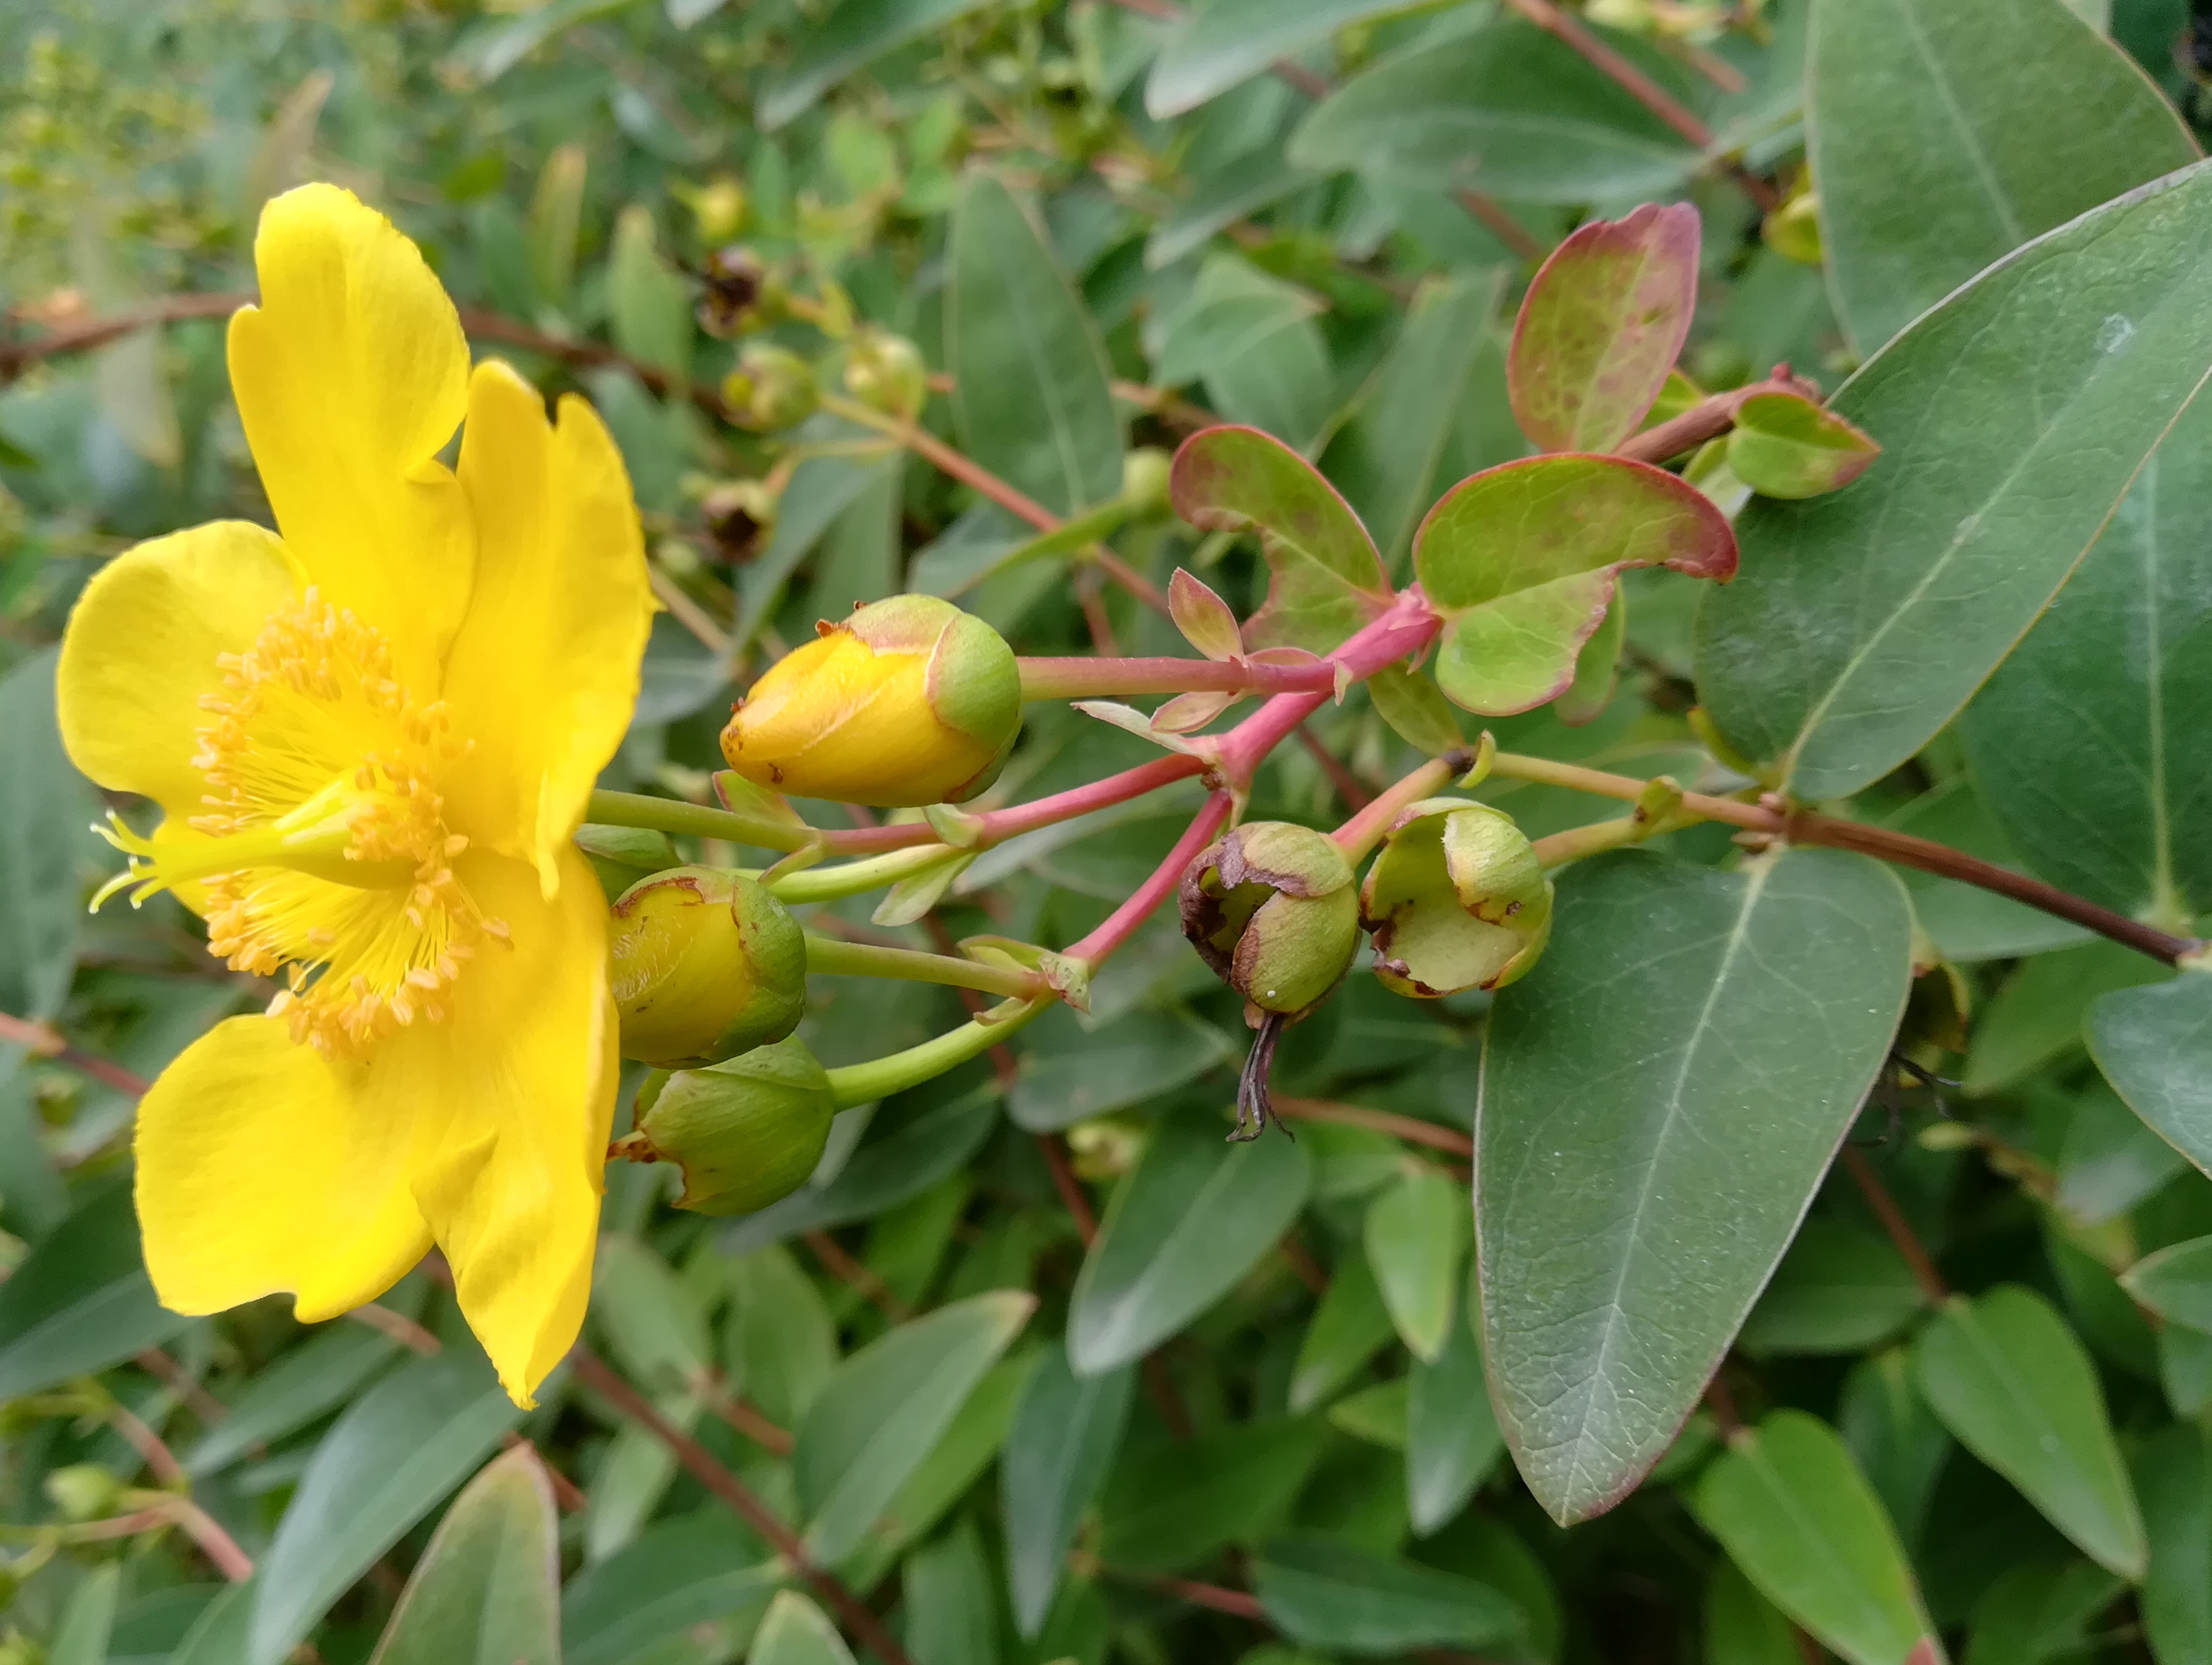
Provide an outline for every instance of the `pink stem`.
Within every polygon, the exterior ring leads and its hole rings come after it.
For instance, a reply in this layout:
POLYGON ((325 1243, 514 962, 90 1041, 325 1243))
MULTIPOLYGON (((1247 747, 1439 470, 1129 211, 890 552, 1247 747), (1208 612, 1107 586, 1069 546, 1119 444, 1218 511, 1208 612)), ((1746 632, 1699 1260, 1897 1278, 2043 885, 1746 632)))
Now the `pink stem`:
POLYGON ((1071 699, 1111 696, 1201 692, 1262 693, 1333 691, 1336 671, 1326 659, 1302 665, 1255 664, 1249 661, 1224 662, 1172 656, 1113 658, 1076 656, 1060 658, 1024 658, 1018 660, 1024 700, 1071 699))
POLYGON ((1185 833, 1157 870, 1097 928, 1066 951, 1066 957, 1095 966, 1121 945, 1176 890, 1188 864, 1211 842, 1228 818, 1233 802, 1226 793, 1211 794, 1185 833))
MULTIPOLYGON (((1164 757, 1076 788, 971 817, 986 845, 1131 799, 1205 770, 1204 760, 1185 756, 1164 757)), ((830 831, 824 836, 829 848, 841 853, 874 853, 935 842, 939 836, 927 823, 906 823, 871 828, 830 831)))
MULTIPOLYGON (((1386 611, 1329 655, 1331 662, 1345 665, 1354 682, 1419 650, 1433 637, 1442 623, 1416 586, 1408 586, 1386 611)), ((1255 768, 1297 726, 1330 698, 1328 691, 1279 694, 1255 713, 1222 738, 1218 749, 1222 772, 1231 781, 1248 781, 1255 768)))

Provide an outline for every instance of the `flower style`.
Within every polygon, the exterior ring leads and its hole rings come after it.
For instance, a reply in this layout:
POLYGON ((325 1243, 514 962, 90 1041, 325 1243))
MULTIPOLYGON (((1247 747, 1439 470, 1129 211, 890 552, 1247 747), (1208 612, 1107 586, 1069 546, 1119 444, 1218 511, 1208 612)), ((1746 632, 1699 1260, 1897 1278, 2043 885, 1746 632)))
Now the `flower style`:
POLYGON ((284 980, 265 1015, 229 1018, 189 1048, 154 1083, 138 1112, 137 1198, 149 1273, 165 1305, 199 1315, 286 1290, 302 1321, 325 1319, 377 1297, 437 1243, 452 1262, 460 1305, 512 1395, 523 1405, 576 1337, 586 1301, 617 1065, 607 978, 606 908, 591 867, 569 842, 593 781, 628 726, 651 612, 639 525, 619 453, 589 406, 569 397, 550 423, 538 393, 501 362, 471 363, 455 308, 410 240, 345 191, 315 184, 270 202, 255 243, 262 300, 231 319, 228 358, 237 406, 282 538, 246 522, 216 522, 143 544, 114 560, 88 586, 65 634, 58 684, 64 738, 77 766, 105 787, 153 799, 165 818, 150 838, 113 825, 130 870, 100 894, 173 891, 207 920, 210 949, 234 968, 284 980), (457 468, 438 456, 466 416, 457 468))

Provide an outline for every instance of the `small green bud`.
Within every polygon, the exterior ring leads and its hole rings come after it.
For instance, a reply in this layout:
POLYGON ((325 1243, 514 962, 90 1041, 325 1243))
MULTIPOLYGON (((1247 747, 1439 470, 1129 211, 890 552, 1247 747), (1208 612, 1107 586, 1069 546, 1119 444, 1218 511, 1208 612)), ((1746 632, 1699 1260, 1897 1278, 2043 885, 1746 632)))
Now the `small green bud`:
POLYGON ((1525 836, 1509 816, 1488 805, 1449 797, 1412 803, 1397 816, 1361 890, 1360 912, 1375 944, 1376 976, 1395 993, 1429 999, 1471 989, 1494 989, 1516 980, 1534 965, 1548 938, 1553 889, 1525 836))
POLYGON ((908 339, 870 326, 856 331, 848 344, 843 378, 846 389, 854 398, 886 415, 909 421, 919 413, 927 393, 927 368, 918 349, 908 339))
POLYGON ((781 903, 760 884, 728 870, 692 866, 657 873, 633 885, 613 903, 610 941, 610 987, 621 1018, 621 1055, 666 1067, 688 1068, 710 1064, 789 1036, 804 1013, 805 959, 803 933, 781 903))
POLYGON ((123 1492, 122 1483, 112 1471, 96 1463, 79 1463, 54 1469, 46 1476, 43 1487, 46 1495, 66 1521, 79 1522, 102 1518, 114 1514, 123 1492))
POLYGON ((1359 916, 1352 870, 1340 848, 1324 834, 1291 823, 1261 822, 1237 828, 1194 857, 1182 879, 1179 896, 1184 934, 1218 975, 1247 999, 1247 1018, 1257 1026, 1261 1012, 1294 1018, 1305 1015, 1333 990, 1351 966, 1358 945, 1359 916))
POLYGON ((1172 460, 1169 453, 1157 447, 1139 447, 1126 453, 1123 459, 1121 497, 1133 509, 1141 513, 1165 513, 1170 507, 1172 460))
POLYGON ((710 244, 721 244, 738 234, 743 228, 750 204, 743 184, 731 176, 720 175, 690 193, 689 201, 701 239, 710 244))
POLYGON ((769 343, 750 343, 740 355, 738 367, 724 378, 720 392, 734 424, 756 432, 777 432, 797 425, 815 412, 820 398, 819 385, 811 364, 799 354, 769 343))
POLYGON ((703 1068, 680 1071, 648 1084, 640 1096, 636 1130, 614 1145, 613 1155, 630 1160, 675 1162, 685 1182, 677 1206, 709 1215, 753 1212, 787 1194, 807 1179, 822 1157, 836 1107, 828 1074, 801 1041, 789 1037, 703 1068))

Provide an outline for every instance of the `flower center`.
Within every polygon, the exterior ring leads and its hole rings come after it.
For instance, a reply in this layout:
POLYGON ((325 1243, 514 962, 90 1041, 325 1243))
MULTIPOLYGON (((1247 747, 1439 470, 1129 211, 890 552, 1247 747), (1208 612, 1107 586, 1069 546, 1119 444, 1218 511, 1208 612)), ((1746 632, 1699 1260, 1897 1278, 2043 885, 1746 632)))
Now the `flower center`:
POLYGON ((288 980, 269 1010, 289 1019, 295 1039, 333 1052, 357 1054, 399 1025, 447 1016, 450 987, 482 939, 506 939, 504 923, 484 916, 453 871, 468 841, 447 829, 438 781, 469 745, 451 737, 442 703, 418 706, 395 677, 390 647, 376 629, 322 601, 313 588, 269 618, 251 649, 221 659, 225 689, 201 699, 210 717, 192 763, 207 781, 204 812, 148 839, 111 817, 103 835, 131 857, 128 870, 101 890, 94 905, 125 889, 134 907, 161 890, 198 882, 212 951, 235 969, 288 980))

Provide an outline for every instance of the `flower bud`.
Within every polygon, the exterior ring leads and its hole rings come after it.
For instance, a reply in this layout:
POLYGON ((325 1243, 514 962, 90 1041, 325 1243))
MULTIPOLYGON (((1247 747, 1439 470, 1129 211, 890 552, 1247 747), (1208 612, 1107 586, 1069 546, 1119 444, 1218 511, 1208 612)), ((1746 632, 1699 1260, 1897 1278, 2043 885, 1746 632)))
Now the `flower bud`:
POLYGON ((857 331, 848 344, 843 379, 846 388, 856 399, 884 414, 909 421, 920 411, 927 392, 927 369, 919 350, 908 339, 878 329, 868 328, 857 331))
POLYGON ((692 192, 689 201, 701 239, 708 243, 721 243, 736 235, 743 228, 749 205, 744 186, 734 178, 722 174, 692 192))
POLYGON ((719 482, 706 489, 700 500, 701 513, 717 555, 726 562, 735 563, 748 561, 758 554, 773 533, 778 507, 778 498, 764 482, 754 480, 719 482))
POLYGON ((710 1215, 752 1212, 787 1195, 809 1177, 821 1158, 836 1106, 829 1075, 802 1042, 788 1037, 706 1067, 680 1071, 647 1083, 640 1095, 635 1130, 613 1145, 611 1155, 633 1161, 669 1161, 679 1165, 685 1185, 677 1206, 710 1215))
POLYGON ((762 884, 728 870, 691 866, 657 873, 633 885, 613 904, 610 938, 610 989, 619 1010, 621 1055, 666 1067, 693 1067, 709 1064, 789 1036, 804 1012, 806 960, 803 934, 783 907, 762 884))
POLYGON ((705 288, 696 311, 699 327, 709 336, 726 339, 764 321, 762 305, 770 285, 766 268, 750 250, 742 246, 731 246, 719 249, 707 258, 702 275, 705 288))
POLYGON ((1194 857, 1182 880, 1179 896, 1184 933, 1215 973, 1247 1000, 1247 1018, 1257 1026, 1261 1012, 1301 1018, 1328 995, 1349 969, 1358 945, 1359 920, 1353 872, 1340 848, 1324 834, 1295 824, 1261 822, 1239 827, 1194 857))
POLYGON ((1139 513, 1165 513, 1170 506, 1171 458, 1159 447, 1138 447, 1125 453, 1123 459, 1121 497, 1139 513))
POLYGON ((767 343, 749 343, 740 355, 738 368, 725 377, 720 392, 734 424, 756 432, 776 432, 796 425, 812 414, 819 402, 819 387, 812 366, 799 354, 767 343))
POLYGON ((124 1491, 121 1481, 111 1470, 96 1463, 78 1463, 53 1469, 45 1478, 43 1488, 46 1496, 64 1518, 75 1523, 108 1516, 115 1512, 124 1491))
POLYGON ((787 653, 754 684, 721 733, 721 748, 732 770, 750 781, 787 794, 887 807, 963 801, 986 788, 996 776, 1020 729, 1021 690, 1018 667, 1011 649, 991 627, 939 598, 910 593, 867 605, 839 623, 821 623, 817 639, 787 653))
POLYGON ((1360 909, 1365 927, 1373 934, 1378 979, 1397 994, 1431 999, 1471 989, 1495 989, 1516 980, 1534 966, 1548 937, 1553 890, 1528 842, 1510 816, 1486 805, 1442 797, 1413 803, 1399 814, 1361 890, 1360 909))

